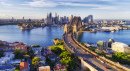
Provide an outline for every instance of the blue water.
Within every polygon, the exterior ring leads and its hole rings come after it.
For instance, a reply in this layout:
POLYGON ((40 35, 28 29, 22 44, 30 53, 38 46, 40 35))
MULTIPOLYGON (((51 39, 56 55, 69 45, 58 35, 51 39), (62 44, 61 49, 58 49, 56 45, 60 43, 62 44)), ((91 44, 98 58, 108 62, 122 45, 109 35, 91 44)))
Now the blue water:
MULTIPOLYGON (((58 26, 57 27, 55 26, 49 27, 39 28, 28 30, 22 30, 24 31, 20 30, 20 28, 16 26, 18 25, 3 25, 5 26, 0 26, 0 40, 11 42, 15 42, 15 41, 27 43, 29 45, 40 45, 44 47, 54 45, 53 40, 53 38, 58 38, 62 39, 62 36, 64 32, 63 28, 62 28, 58 26)), ((130 44, 130 30, 120 30, 122 31, 110 32, 103 32, 91 33, 87 32, 81 33, 78 34, 78 41, 84 43, 88 42, 91 43, 97 43, 97 41, 101 40, 108 41, 110 41, 108 40, 112 38, 117 42, 122 42, 128 44, 130 44)))
POLYGON ((117 42, 122 42, 130 45, 130 30, 119 30, 121 31, 111 32, 103 32, 91 33, 87 32, 81 33, 78 34, 78 41, 82 43, 88 43, 86 42, 93 43, 97 43, 97 41, 104 40, 105 41, 109 41, 110 38, 111 40, 111 38, 115 40, 117 42))
POLYGON ((45 47, 48 46, 54 45, 53 40, 53 38, 58 38, 62 39, 62 34, 63 36, 64 31, 61 27, 57 26, 48 27, 44 27, 42 30, 42 28, 38 28, 29 30, 20 30, 19 26, 18 28, 17 25, 3 25, 5 26, 0 26, 0 40, 11 42, 15 42, 15 41, 27 43, 29 45, 40 45, 45 47))

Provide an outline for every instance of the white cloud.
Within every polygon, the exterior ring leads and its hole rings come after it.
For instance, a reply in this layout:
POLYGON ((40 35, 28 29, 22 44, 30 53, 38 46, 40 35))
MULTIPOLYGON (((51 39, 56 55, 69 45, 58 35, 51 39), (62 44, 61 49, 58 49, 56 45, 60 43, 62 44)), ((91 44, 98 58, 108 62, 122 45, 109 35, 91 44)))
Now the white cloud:
MULTIPOLYGON (((99 7, 99 6, 103 6, 103 5, 99 5, 99 4, 83 4, 83 3, 72 3, 72 2, 63 2, 63 1, 68 1, 68 0, 63 0, 62 2, 60 0, 58 0, 58 2, 48 1, 47 0, 33 0, 33 2, 26 2, 25 4, 22 4, 22 5, 27 5, 32 7, 55 7, 59 5, 68 5, 68 6, 85 6, 85 7, 99 7)), ((76 1, 80 1, 80 0, 76 0, 76 1)), ((71 0, 74 1, 74 0, 71 0)), ((57 1, 57 0, 56 1, 57 1)))
POLYGON ((75 6, 79 6, 92 7, 98 7, 103 5, 95 4, 87 4, 75 3, 70 3, 60 2, 59 6, 60 5, 64 5, 75 6))
POLYGON ((51 2, 52 1, 42 0, 33 0, 33 2, 26 2, 26 4, 21 4, 24 5, 28 5, 32 7, 53 7, 57 6, 57 3, 51 2))
POLYGON ((95 9, 106 10, 117 10, 119 9, 113 6, 102 6, 104 7, 93 8, 91 9, 95 9))
MULTIPOLYGON (((92 9, 111 9, 111 10, 116 10, 116 8, 111 6, 103 5, 102 4, 88 4, 86 0, 54 0, 54 1, 51 1, 51 0, 33 0, 32 2, 27 2, 25 4, 22 4, 22 5, 27 5, 32 7, 55 7, 59 5, 66 5, 66 6, 80 6, 80 7, 82 6, 82 7, 94 7, 92 9), (74 1, 76 1, 77 3, 74 3, 74 1), (83 1, 82 3, 81 1, 83 1), (86 2, 85 1, 86 1, 86 2), (79 2, 79 3, 78 3, 79 2)), ((112 0, 97 0, 97 1, 112 1, 112 0)), ((89 0, 88 0, 89 1, 89 0)))
POLYGON ((98 0, 101 1, 116 1, 114 0, 98 0))
POLYGON ((4 5, 5 6, 12 6, 12 4, 4 3, 6 2, 1 2, 0 4, 4 5))

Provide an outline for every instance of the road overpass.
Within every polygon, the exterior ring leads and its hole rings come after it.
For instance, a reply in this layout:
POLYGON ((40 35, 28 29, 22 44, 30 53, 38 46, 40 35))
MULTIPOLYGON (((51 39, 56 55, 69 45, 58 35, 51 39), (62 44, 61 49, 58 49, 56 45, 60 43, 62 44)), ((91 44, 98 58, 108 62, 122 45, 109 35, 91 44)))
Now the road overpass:
POLYGON ((74 17, 74 18, 71 23, 70 26, 65 25, 64 30, 64 35, 62 36, 64 44, 64 45, 68 51, 76 56, 77 56, 80 61, 80 62, 79 64, 76 60, 76 64, 77 62, 81 67, 82 70, 80 71, 86 71, 85 68, 89 68, 90 71, 127 71, 129 70, 124 67, 120 65, 115 63, 115 62, 109 60, 101 56, 100 56, 94 52, 93 52, 87 48, 81 45, 75 38, 76 34, 80 28, 82 28, 81 18, 79 17, 74 17))
MULTIPOLYGON (((84 60, 83 64, 84 63, 87 62, 85 63, 90 65, 88 68, 90 68, 91 65, 92 67, 95 68, 94 70, 90 69, 92 71, 97 71, 95 70, 102 71, 119 71, 117 69, 113 68, 112 67, 107 65, 108 64, 103 63, 95 58, 93 58, 95 57, 91 55, 87 52, 74 42, 72 38, 72 34, 71 33, 67 33, 69 34, 65 34, 63 37, 64 41, 65 44, 66 42, 66 44, 73 52, 77 57, 79 57, 83 58, 83 62, 84 60), (107 69, 106 69, 103 67, 107 67, 107 69)), ((81 67, 84 71, 84 68, 82 67, 86 67, 85 66, 81 67)), ((82 61, 81 60, 81 64, 82 66, 82 61)))

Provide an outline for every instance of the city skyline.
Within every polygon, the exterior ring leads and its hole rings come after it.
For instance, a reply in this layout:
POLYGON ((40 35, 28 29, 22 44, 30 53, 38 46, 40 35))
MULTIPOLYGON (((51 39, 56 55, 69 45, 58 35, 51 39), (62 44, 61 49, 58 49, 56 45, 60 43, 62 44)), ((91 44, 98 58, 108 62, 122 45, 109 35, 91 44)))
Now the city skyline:
POLYGON ((129 13, 130 15, 130 11, 129 4, 130 6, 130 1, 126 0, 95 0, 97 1, 91 0, 92 1, 88 0, 89 1, 83 0, 70 0, 72 1, 66 0, 52 0, 54 1, 48 0, 24 0, 20 1, 16 0, 0 0, 1 1, 0 4, 0 19, 11 19, 13 16, 16 19, 22 19, 24 15, 25 19, 31 18, 32 19, 39 19, 46 18, 46 14, 51 12, 53 17, 55 15, 55 11, 59 16, 68 16, 72 15, 77 16, 81 16, 82 18, 82 19, 90 14, 94 16, 93 18, 96 19, 130 19, 129 13))

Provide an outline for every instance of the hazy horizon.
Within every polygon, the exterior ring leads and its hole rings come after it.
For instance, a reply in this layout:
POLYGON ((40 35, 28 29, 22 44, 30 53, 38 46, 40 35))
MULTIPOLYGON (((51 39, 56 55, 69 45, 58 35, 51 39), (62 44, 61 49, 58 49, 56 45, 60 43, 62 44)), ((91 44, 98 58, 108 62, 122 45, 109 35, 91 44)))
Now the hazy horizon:
POLYGON ((91 16, 92 14, 94 19, 130 19, 130 15, 129 17, 130 11, 130 1, 128 0, 86 0, 55 0, 51 1, 53 0, 0 0, 0 19, 11 19, 13 16, 16 19, 22 19, 23 15, 26 19, 32 18, 30 19, 39 19, 46 18, 47 13, 49 13, 51 12, 54 17, 56 11, 56 14, 62 17, 64 16, 68 16, 69 17, 71 15, 77 16, 81 16, 83 18, 91 14, 91 16))

